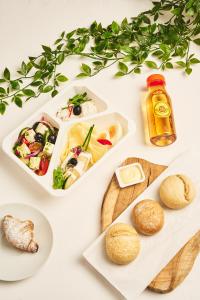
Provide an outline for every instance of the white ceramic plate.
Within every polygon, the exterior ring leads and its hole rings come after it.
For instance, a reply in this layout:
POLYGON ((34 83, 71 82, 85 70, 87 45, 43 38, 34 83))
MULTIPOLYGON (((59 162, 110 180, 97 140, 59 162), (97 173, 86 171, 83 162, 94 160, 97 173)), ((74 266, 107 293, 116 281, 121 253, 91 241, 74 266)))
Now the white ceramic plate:
POLYGON ((39 211, 35 208, 24 204, 12 203, 0 206, 0 222, 5 215, 9 214, 13 216, 22 220, 30 220, 34 223, 35 227, 34 231, 35 235, 35 240, 39 245, 39 249, 37 253, 29 253, 18 250, 8 243, 0 230, 0 280, 9 281, 15 281, 24 279, 29 277, 36 273, 40 267, 44 264, 48 257, 51 251, 53 242, 53 235, 51 227, 48 221, 44 215, 39 211))

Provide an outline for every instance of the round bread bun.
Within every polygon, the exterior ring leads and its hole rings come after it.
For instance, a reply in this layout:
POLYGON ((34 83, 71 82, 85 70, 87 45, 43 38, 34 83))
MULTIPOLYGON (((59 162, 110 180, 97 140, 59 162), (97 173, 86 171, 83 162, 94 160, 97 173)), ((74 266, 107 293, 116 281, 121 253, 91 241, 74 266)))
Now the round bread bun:
POLYGON ((131 226, 127 224, 119 223, 112 225, 108 230, 106 234, 105 241, 106 249, 106 253, 108 257, 113 263, 121 265, 127 264, 134 260, 138 255, 140 250, 140 244, 139 237, 135 229, 131 226))
POLYGON ((139 202, 133 209, 132 214, 132 218, 138 232, 139 232, 145 235, 152 235, 160 231, 164 224, 164 212, 162 208, 158 202, 154 200, 152 200, 146 199, 139 202))
POLYGON ((192 202, 195 197, 196 192, 195 191, 195 187, 191 180, 187 176, 176 174, 178 175, 173 175, 169 176, 161 183, 160 190, 160 197, 162 202, 168 207, 172 209, 178 209, 183 208, 192 202))

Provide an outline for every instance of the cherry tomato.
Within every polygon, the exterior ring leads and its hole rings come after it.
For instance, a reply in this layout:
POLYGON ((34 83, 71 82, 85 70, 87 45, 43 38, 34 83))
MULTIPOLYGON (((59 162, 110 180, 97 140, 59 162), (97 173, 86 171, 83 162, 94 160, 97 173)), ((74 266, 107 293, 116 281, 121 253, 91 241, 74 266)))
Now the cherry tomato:
POLYGON ((22 139, 22 143, 27 144, 25 145, 29 145, 30 144, 28 140, 24 137, 22 139))
POLYGON ((41 176, 45 175, 48 169, 49 164, 49 160, 48 159, 44 157, 44 158, 41 159, 40 164, 40 169, 35 172, 40 176, 41 176))

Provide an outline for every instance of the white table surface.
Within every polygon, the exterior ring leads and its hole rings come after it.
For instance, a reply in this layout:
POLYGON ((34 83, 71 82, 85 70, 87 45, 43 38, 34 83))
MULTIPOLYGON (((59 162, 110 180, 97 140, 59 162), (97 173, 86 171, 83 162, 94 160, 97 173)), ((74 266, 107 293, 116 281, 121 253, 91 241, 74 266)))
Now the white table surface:
MULTIPOLYGON (((196 66, 190 78, 183 76, 180 71, 174 71, 166 72, 167 87, 173 101, 178 137, 177 143, 165 148, 158 148, 145 145, 140 105, 140 95, 145 83, 145 79, 150 72, 140 75, 118 79, 112 79, 115 69, 108 69, 97 76, 84 80, 88 85, 97 90, 105 97, 111 107, 126 114, 137 123, 137 133, 103 165, 99 167, 99 172, 93 177, 86 179, 85 184, 77 190, 73 191, 69 197, 61 199, 51 197, 29 178, 0 151, 0 204, 11 202, 20 202, 29 204, 39 208, 48 218, 51 223, 54 234, 54 245, 52 253, 46 265, 33 277, 24 281, 12 283, 0 282, 0 298, 6 300, 40 300, 45 299, 52 300, 57 299, 82 300, 99 299, 104 300, 121 299, 120 295, 83 260, 82 253, 93 241, 98 235, 100 231, 100 209, 104 192, 115 168, 128 156, 138 156, 159 163, 167 164, 193 144, 200 145, 199 131, 200 125, 199 73, 200 66, 196 66)), ((34 0, 12 1, 8 0, 0 0, 0 71, 6 66, 15 71, 20 62, 29 55, 33 56, 41 52, 40 44, 51 44, 64 29, 68 31, 79 26, 86 26, 94 20, 101 21, 105 25, 110 23, 114 19, 121 21, 125 16, 130 18, 149 6, 150 1, 146 0, 34 0)), ((197 300, 200 274, 200 259, 198 258, 192 271, 182 285, 169 295, 157 295, 147 291, 140 296, 140 300, 162 299, 167 300, 174 299, 197 300)), ((8 112, 4 117, 0 117, 0 137, 1 141, 7 134, 35 111, 48 100, 48 95, 27 104, 22 110, 10 105, 8 112)), ((79 60, 72 59, 61 67, 62 71, 72 78, 78 71, 79 60)))

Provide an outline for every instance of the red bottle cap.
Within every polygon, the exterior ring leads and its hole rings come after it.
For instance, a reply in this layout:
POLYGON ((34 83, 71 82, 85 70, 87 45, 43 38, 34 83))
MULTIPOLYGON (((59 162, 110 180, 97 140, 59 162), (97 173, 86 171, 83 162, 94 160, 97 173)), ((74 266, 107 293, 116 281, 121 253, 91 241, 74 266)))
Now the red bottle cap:
POLYGON ((165 79, 163 75, 159 74, 154 74, 150 75, 147 79, 147 86, 150 87, 160 85, 165 85, 165 79))

